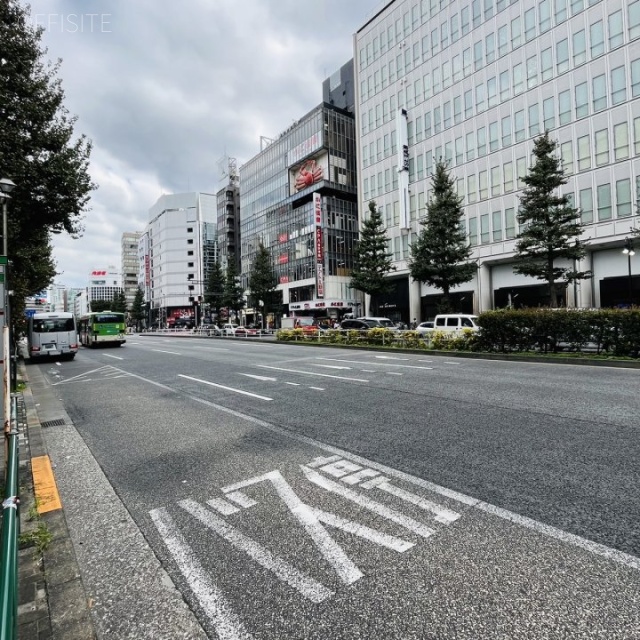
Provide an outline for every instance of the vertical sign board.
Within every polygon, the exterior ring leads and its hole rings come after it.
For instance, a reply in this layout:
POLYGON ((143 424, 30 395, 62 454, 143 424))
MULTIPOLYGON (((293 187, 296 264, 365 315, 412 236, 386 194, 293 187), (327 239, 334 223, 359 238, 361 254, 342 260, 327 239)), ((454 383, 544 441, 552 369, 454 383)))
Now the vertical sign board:
POLYGON ((10 418, 10 407, 9 400, 10 396, 9 343, 8 327, 6 323, 8 319, 5 314, 7 307, 5 274, 6 272, 7 256, 0 256, 0 358, 0 363, 2 366, 2 372, 0 388, 0 407, 2 407, 3 415, 2 421, 5 425, 10 418))
POLYGON ((324 298, 324 256, 323 243, 322 220, 322 196, 317 192, 313 192, 314 223, 315 248, 316 264, 316 297, 320 299, 324 298))
POLYGON ((398 138, 398 181, 400 216, 400 229, 409 229, 409 208, 408 204, 409 192, 409 158, 408 135, 408 122, 407 111, 402 108, 398 110, 396 118, 396 126, 398 138))

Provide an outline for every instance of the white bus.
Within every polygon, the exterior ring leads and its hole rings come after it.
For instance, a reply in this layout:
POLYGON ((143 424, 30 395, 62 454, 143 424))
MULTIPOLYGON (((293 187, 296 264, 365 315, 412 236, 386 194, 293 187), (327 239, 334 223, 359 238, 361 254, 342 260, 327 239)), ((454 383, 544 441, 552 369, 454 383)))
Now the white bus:
POLYGON ((53 356, 57 356, 61 358, 73 359, 78 350, 78 338, 75 319, 72 313, 64 312, 42 312, 31 316, 28 321, 28 350, 31 359, 35 359, 53 356))

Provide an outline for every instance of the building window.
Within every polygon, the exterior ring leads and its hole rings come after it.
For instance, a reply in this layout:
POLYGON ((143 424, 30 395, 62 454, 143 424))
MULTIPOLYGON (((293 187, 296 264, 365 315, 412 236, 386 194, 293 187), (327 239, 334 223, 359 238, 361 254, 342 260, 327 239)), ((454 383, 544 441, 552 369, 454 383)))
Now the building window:
POLYGON ((473 217, 469 219, 469 242, 472 247, 478 244, 477 225, 477 217, 473 217))
POLYGON ((484 200, 488 198, 488 173, 487 169, 479 172, 479 199, 484 200))
POLYGON ((626 80, 625 67, 621 66, 611 70, 611 92, 612 104, 615 105, 622 103, 626 100, 626 80))
POLYGON ((514 119, 515 142, 519 142, 525 140, 525 114, 524 110, 520 110, 514 113, 514 119))
POLYGON ((540 32, 543 33, 551 28, 551 0, 540 0, 538 5, 539 13, 539 22, 540 32))
POLYGON ((533 55, 527 59, 527 87, 530 88, 536 87, 538 83, 537 70, 537 55, 533 55))
POLYGON ((616 161, 627 159, 629 156, 629 137, 628 124, 627 121, 614 125, 614 157, 616 161))
POLYGON ((572 141, 561 143, 560 148, 561 154, 562 168, 565 174, 569 175, 573 173, 573 152, 572 141))
POLYGON ((634 155, 640 155, 640 117, 634 119, 633 123, 634 125, 634 155))
POLYGON ((541 52, 541 79, 543 82, 552 78, 553 76, 553 60, 552 49, 553 48, 549 47, 541 52))
POLYGON ((472 117, 473 113, 473 97, 472 90, 470 89, 464 93, 465 117, 468 118, 472 117))
POLYGON ((550 130, 555 128, 555 97, 551 97, 543 100, 543 108, 544 130, 550 130))
POLYGON ((510 146, 512 141, 511 126, 511 116, 504 116, 501 121, 501 132, 502 146, 505 147, 510 146))
POLYGON ((558 94, 559 108, 559 123, 561 126, 570 123, 571 119, 571 97, 570 90, 568 89, 563 91, 558 94))
POLYGON ((575 86, 576 118, 581 118, 587 116, 589 113, 588 90, 588 85, 586 81, 575 86))
POLYGON ((467 197, 469 203, 475 203, 477 200, 477 180, 475 174, 470 174, 467 178, 467 197))
POLYGON ((510 160, 503 165, 504 185, 504 189, 505 193, 512 192, 514 187, 513 176, 513 164, 510 160))
POLYGON ((601 166, 606 165, 609 161, 609 148, 608 129, 604 129, 595 132, 595 154, 596 166, 601 166))
POLYGON ((606 109, 607 105, 606 80, 605 74, 602 74, 593 78, 593 108, 595 112, 606 109))
POLYGON ((493 211, 492 214, 492 237, 494 242, 498 242, 502 240, 502 211, 493 211))
POLYGON ((478 158, 486 154, 486 127, 480 127, 477 131, 477 144, 478 158))
POLYGON ((622 45, 624 40, 623 31, 623 26, 622 9, 608 15, 609 41, 610 50, 616 48, 622 45))
POLYGON ((491 152, 497 150, 499 147, 499 137, 498 122, 496 121, 489 124, 489 151, 491 152))
POLYGON ((514 95, 517 95, 521 93, 523 89, 523 63, 519 63, 513 66, 513 87, 514 95))
POLYGON ((611 194, 611 184, 604 184, 602 185, 598 185, 597 190, 598 212, 598 220, 601 221, 610 220, 612 217, 611 194))
POLYGON ((193 239, 189 239, 187 240, 187 244, 188 244, 192 245, 193 243, 193 239))
POLYGON ((586 34, 584 29, 583 29, 573 34, 573 58, 574 66, 577 66, 586 62, 586 34))
POLYGON ((555 0, 555 20, 556 24, 559 24, 567 19, 567 0, 555 0))
POLYGON ((521 157, 516 160, 516 165, 517 179, 518 189, 524 187, 523 179, 527 174, 527 166, 526 157, 521 157))
POLYGON ((505 101, 509 99, 510 93, 510 74, 509 70, 505 70, 499 74, 500 94, 500 100, 505 101))
POLYGON ((536 25, 535 8, 532 8, 524 12, 525 37, 525 41, 530 41, 535 37, 536 33, 536 25))
POLYGON ((480 215, 480 220, 481 243, 485 244, 490 242, 490 222, 488 213, 480 215))
POLYGON ((192 227, 188 227, 187 229, 187 233, 193 233, 193 229, 192 227))
POLYGON ((499 58, 507 54, 509 50, 509 34, 507 25, 504 25, 498 29, 498 52, 499 58))
POLYGON ((491 168, 491 193, 492 197, 500 195, 501 188, 502 184, 502 178, 500 168, 500 166, 496 166, 491 168))
POLYGON ((557 60, 556 65, 557 73, 559 74, 564 72, 569 69, 569 48, 568 39, 566 38, 559 41, 556 46, 556 56, 557 60))
POLYGON ((587 170, 591 168, 591 164, 590 147, 589 136, 587 135, 578 138, 577 142, 578 146, 578 170, 581 171, 587 170))
POLYGON ((628 7, 629 28, 629 38, 632 40, 640 36, 640 0, 630 3, 628 7))
POLYGON ((538 135, 540 131, 539 114, 539 107, 537 103, 536 103, 529 106, 528 110, 529 128, 529 136, 534 136, 538 135))
POLYGON ((584 10, 584 0, 571 0, 571 12, 572 16, 573 16, 580 12, 584 10))
POLYGON ((511 22, 511 36, 512 48, 518 48, 522 43, 522 30, 521 21, 520 17, 515 17, 511 22))
POLYGON ((627 217, 631 216, 632 212, 631 182, 629 178, 616 181, 616 203, 617 217, 627 217))
POLYGON ((594 58, 604 54, 605 49, 604 42, 604 25, 602 19, 590 25, 590 37, 591 57, 594 58))
POLYGON ((581 213, 581 222, 585 224, 593 223, 593 202, 592 189, 589 187, 579 191, 579 198, 581 213))
POLYGON ((515 208, 507 208, 505 211, 505 230, 507 239, 511 239, 515 238, 516 234, 515 217, 515 208))
POLYGON ((467 161, 473 160, 475 157, 475 136, 473 131, 466 133, 465 147, 466 145, 466 157, 467 161))
POLYGON ((474 70, 479 70, 483 65, 483 45, 482 41, 479 41, 474 44, 474 70))

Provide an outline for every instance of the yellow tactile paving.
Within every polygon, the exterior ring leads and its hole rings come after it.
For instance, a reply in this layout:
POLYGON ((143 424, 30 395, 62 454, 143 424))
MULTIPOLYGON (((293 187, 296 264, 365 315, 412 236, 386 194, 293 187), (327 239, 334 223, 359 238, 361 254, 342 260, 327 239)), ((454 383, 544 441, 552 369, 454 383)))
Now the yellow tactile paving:
POLYGON ((35 493, 37 501, 37 512, 41 514, 62 508, 60 499, 52 469, 49 456, 45 456, 35 457, 31 459, 35 493))

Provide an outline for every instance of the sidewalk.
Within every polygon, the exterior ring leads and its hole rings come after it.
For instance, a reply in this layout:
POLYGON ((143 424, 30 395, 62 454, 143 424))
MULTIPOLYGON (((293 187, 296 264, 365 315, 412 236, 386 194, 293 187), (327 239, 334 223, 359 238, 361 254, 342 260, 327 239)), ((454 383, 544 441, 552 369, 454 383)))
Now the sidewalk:
MULTIPOLYGON (((23 640, 91 640, 97 638, 92 622, 88 603, 71 541, 69 537, 64 511, 59 508, 38 515, 37 508, 41 502, 36 502, 32 464, 33 458, 48 459, 42 429, 57 423, 58 416, 53 416, 51 406, 47 406, 46 393, 36 405, 28 377, 28 368, 20 361, 17 380, 25 382, 27 386, 18 394, 18 417, 20 466, 19 473, 20 499, 20 535, 33 534, 28 546, 22 544, 19 553, 19 576, 18 639, 23 640), (44 542, 50 540, 46 549, 40 553, 37 547, 38 541, 44 542)), ((0 454, 0 474, 4 473, 4 450, 0 454)))

